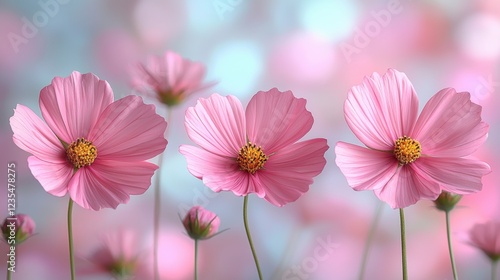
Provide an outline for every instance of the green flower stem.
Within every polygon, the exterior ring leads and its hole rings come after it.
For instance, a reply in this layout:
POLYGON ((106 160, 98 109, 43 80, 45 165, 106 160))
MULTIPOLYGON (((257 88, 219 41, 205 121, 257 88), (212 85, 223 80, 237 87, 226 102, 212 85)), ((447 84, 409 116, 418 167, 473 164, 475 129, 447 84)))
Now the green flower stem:
POLYGON ((363 252, 361 265, 358 278, 359 280, 363 280, 366 268, 367 261, 370 248, 373 241, 374 236, 379 223, 383 207, 383 203, 380 201, 377 202, 376 210, 370 229, 368 235, 364 248, 363 252))
POLYGON ((405 229, 405 221, 403 207, 399 209, 400 215, 400 219, 401 235, 401 239, 402 259, 402 266, 403 280, 407 280, 408 278, 407 265, 406 246, 406 239, 405 234, 406 236, 405 229))
POLYGON ((492 263, 492 267, 491 278, 493 280, 497 280, 497 266, 498 260, 498 259, 491 262, 492 263))
POLYGON ((10 268, 9 270, 10 265, 8 265, 7 268, 7 278, 5 279, 10 280, 11 280, 11 276, 12 274, 10 268))
POLYGON ((74 260, 73 243, 72 222, 72 215, 73 201, 70 197, 68 207, 68 218, 67 222, 68 226, 68 234, 69 248, 70 266, 71 276, 71 280, 75 280, 75 267, 74 260))
MULTIPOLYGON (((163 156, 165 152, 164 150, 159 156, 158 163, 158 168, 155 180, 154 201, 153 239, 153 261, 154 279, 157 280, 159 279, 158 261, 159 235, 160 220, 161 204, 161 168, 163 161, 163 156)), ((167 128, 165 132, 165 138, 168 133, 168 129, 170 125, 172 115, 170 107, 167 114, 167 128)))
POLYGON ((445 211, 446 223, 447 238, 449 251, 450 258, 453 274, 453 278, 454 280, 458 280, 458 276, 456 266, 454 257, 453 252, 451 240, 450 225, 450 211, 445 211))
POLYGON ((261 270, 259 265, 258 258, 255 251, 252 240, 248 225, 247 216, 248 195, 244 197, 243 216, 245 229, 249 243, 253 256, 260 280, 262 280, 263 279, 261 270))
POLYGON ((194 259, 195 257, 194 262, 194 279, 197 280, 198 278, 197 268, 198 252, 198 239, 195 239, 195 252, 194 259))

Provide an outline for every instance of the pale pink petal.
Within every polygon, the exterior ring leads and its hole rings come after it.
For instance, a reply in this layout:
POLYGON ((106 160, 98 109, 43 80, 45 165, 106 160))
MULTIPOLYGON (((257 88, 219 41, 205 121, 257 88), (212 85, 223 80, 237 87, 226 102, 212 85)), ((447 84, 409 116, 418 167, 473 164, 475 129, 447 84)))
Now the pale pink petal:
POLYGON ((476 224, 469 230, 470 243, 481 250, 491 258, 498 258, 500 255, 500 222, 496 221, 490 221, 483 224, 476 224))
POLYGON ((242 196, 251 193, 257 193, 260 197, 264 196, 264 190, 255 181, 249 173, 244 171, 239 170, 238 164, 236 162, 236 157, 228 157, 217 155, 197 147, 186 145, 181 145, 180 149, 180 153, 186 157, 188 168, 191 174, 200 179, 202 179, 204 184, 215 192, 226 191, 231 191, 238 196, 242 196))
POLYGON ((349 126, 358 139, 368 147, 377 150, 392 150, 395 142, 399 137, 408 136, 412 130, 416 120, 418 112, 418 100, 412 85, 405 74, 390 68, 384 76, 375 73, 370 77, 366 77, 361 85, 352 87, 348 94, 344 107, 346 121, 349 126))
POLYGON ((120 204, 129 202, 130 195, 142 194, 147 190, 151 183, 151 178, 154 172, 158 167, 152 163, 144 162, 128 162, 96 160, 90 167, 84 167, 79 169, 75 174, 68 187, 69 192, 71 197, 77 204, 86 209, 99 210, 102 208, 115 208, 120 204))
POLYGON ((140 97, 131 95, 114 102, 106 108, 89 134, 88 138, 97 148, 98 158, 109 160, 132 161, 140 161, 149 159, 163 152, 167 143, 164 134, 167 124, 163 118, 155 113, 155 109, 154 105, 145 105, 140 97))
POLYGON ((241 148, 246 144, 245 125, 245 118, 242 106, 238 99, 233 96, 222 97, 218 94, 213 94, 208 99, 200 98, 195 107, 188 108, 185 119, 185 126, 190 139, 204 149, 213 153, 223 156, 236 158, 241 148))
POLYGON ((451 157, 460 157, 469 155, 475 151, 486 139, 489 128, 488 124, 481 121, 481 106, 471 102, 469 93, 465 92, 458 93, 452 88, 448 88, 440 91, 436 94, 428 101, 419 117, 414 130, 411 136, 420 141, 422 148, 422 153, 430 156, 451 157))
POLYGON ((424 174, 436 182, 446 191, 457 194, 468 194, 477 192, 481 190, 482 186, 481 180, 483 176, 491 172, 489 165, 481 161, 472 159, 462 158, 438 158, 422 157, 415 161, 412 165, 417 174, 424 174))
POLYGON ((441 192, 441 190, 436 182, 423 176, 419 176, 411 167, 410 165, 406 165, 399 168, 397 173, 382 187, 374 190, 375 195, 381 200, 389 204, 393 208, 404 208, 414 204, 421 199, 435 200, 441 192))
POLYGON ((311 128, 314 121, 311 113, 306 108, 306 100, 302 98, 296 98, 291 91, 281 92, 278 89, 274 88, 266 92, 260 91, 251 98, 246 110, 246 117, 248 140, 262 147, 267 154, 273 153, 289 145, 294 143, 304 136, 311 128))
POLYGON ((358 191, 365 190, 374 190, 379 189, 386 185, 389 180, 397 173, 398 163, 392 152, 386 152, 374 150, 343 142, 338 142, 335 148, 336 158, 336 163, 346 178, 348 183, 353 189, 358 191))
POLYGON ((68 77, 63 78, 59 77, 55 77, 50 85, 43 88, 40 93, 40 108, 43 116, 48 125, 52 130, 60 139, 69 144, 79 138, 87 136, 90 130, 97 120, 102 111, 113 102, 113 94, 112 90, 107 82, 98 78, 93 73, 83 74, 75 71, 68 77))
POLYGON ((73 166, 66 160, 58 162, 55 161, 49 162, 42 160, 34 156, 30 156, 28 159, 28 164, 31 171, 33 175, 40 183, 44 189, 44 190, 53 195, 59 197, 64 196, 67 192, 68 185, 73 174, 74 170, 73 166))
POLYGON ((282 206, 296 200, 309 189, 309 187, 313 182, 313 178, 321 173, 326 163, 324 155, 328 147, 325 139, 318 138, 296 143, 286 147, 273 154, 265 164, 263 169, 254 174, 259 176, 260 183, 265 192, 264 199, 277 206, 282 206))
POLYGON ((30 109, 22 105, 17 105, 13 115, 10 119, 10 124, 14 134, 13 137, 13 141, 18 147, 42 160, 47 162, 58 163, 66 159, 66 153, 61 142, 57 138, 45 123, 30 109))

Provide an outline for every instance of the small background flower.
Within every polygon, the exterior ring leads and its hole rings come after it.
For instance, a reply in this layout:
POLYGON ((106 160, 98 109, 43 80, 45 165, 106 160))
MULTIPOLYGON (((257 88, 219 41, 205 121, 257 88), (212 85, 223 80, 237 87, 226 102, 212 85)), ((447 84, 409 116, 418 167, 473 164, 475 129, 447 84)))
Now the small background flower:
POLYGON ((144 94, 155 98, 160 102, 168 106, 173 106, 177 105, 190 95, 208 88, 214 84, 204 82, 206 71, 205 66, 201 63, 191 61, 172 51, 166 51, 162 56, 149 56, 147 62, 138 65, 133 69, 132 80, 132 87, 144 94))
POLYGON ((480 224, 476 224, 468 231, 469 237, 469 244, 475 247, 480 250, 490 258, 490 259, 495 261, 500 260, 500 221, 490 221, 485 223, 480 224))

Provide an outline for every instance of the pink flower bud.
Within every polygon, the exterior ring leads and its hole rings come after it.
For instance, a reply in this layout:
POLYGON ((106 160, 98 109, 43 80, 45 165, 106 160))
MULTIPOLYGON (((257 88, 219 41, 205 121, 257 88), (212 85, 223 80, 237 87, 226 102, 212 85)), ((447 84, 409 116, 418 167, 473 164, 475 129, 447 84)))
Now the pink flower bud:
POLYGON ((208 239, 214 236, 217 232, 220 224, 220 220, 215 213, 207 210, 200 206, 195 206, 190 209, 183 220, 183 224, 188 234, 192 239, 200 240, 208 239))
POLYGON ((18 214, 11 217, 6 218, 3 223, 2 228, 3 237, 9 245, 17 245, 21 243, 33 235, 35 228, 35 223, 32 218, 27 215, 23 214, 18 214))

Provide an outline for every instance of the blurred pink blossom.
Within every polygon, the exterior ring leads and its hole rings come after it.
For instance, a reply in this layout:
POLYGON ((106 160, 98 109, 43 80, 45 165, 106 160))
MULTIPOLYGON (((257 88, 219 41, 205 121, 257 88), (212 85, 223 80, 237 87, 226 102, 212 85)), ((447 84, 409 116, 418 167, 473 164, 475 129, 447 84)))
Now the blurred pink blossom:
POLYGON ((150 56, 146 64, 139 64, 132 78, 132 85, 135 89, 144 94, 155 97, 160 102, 168 106, 173 106, 178 104, 184 100, 187 96, 205 89, 213 85, 213 83, 203 83, 206 72, 205 66, 203 64, 190 61, 171 51, 167 51, 163 56, 150 56))
POLYGON ((191 107, 187 110, 185 124, 189 137, 202 148, 182 144, 180 151, 187 159, 189 171, 196 177, 203 180, 204 184, 214 191, 232 191, 235 195, 244 196, 253 193, 277 206, 282 206, 297 199, 309 189, 314 177, 321 173, 326 163, 324 154, 328 148, 326 139, 318 138, 301 142, 297 142, 310 130, 314 121, 311 113, 305 109, 306 100, 296 98, 291 91, 282 92, 274 88, 266 92, 260 91, 252 97, 245 111, 237 98, 233 96, 224 97, 214 93, 209 99, 200 99, 195 107, 191 107))
POLYGON ((443 89, 433 96, 426 105, 418 118, 418 100, 412 85, 404 73, 391 69, 382 77, 377 73, 365 79, 362 85, 353 87, 350 91, 344 106, 346 122, 357 137, 367 148, 342 142, 336 145, 337 164, 346 177, 349 184, 354 190, 373 190, 378 198, 395 208, 403 208, 414 204, 421 199, 435 200, 442 190, 458 194, 467 194, 479 191, 482 187, 481 177, 490 172, 490 167, 484 162, 466 157, 478 149, 481 144, 486 140, 489 126, 481 120, 481 106, 470 102, 470 94, 466 92, 458 93, 452 88, 443 89))
POLYGON ((145 105, 140 97, 130 95, 113 103, 113 93, 108 83, 92 74, 81 74, 75 71, 67 78, 56 77, 49 86, 42 89, 40 95, 40 108, 46 124, 30 109, 22 105, 17 105, 14 116, 9 119, 14 134, 12 139, 18 147, 32 154, 28 159, 30 169, 45 190, 53 195, 63 197, 68 191, 71 198, 83 208, 97 210, 106 207, 116 208, 118 204, 128 202, 130 196, 144 193, 150 185, 150 180, 157 166, 145 161, 159 154, 164 150, 167 143, 163 135, 167 125, 163 118, 156 114, 153 105, 145 105))
POLYGON ((490 259, 495 260, 500 260, 500 222, 496 221, 490 221, 483 224, 475 224, 469 231, 469 242, 472 246, 476 247, 486 254, 490 259))
POLYGON ((133 278, 144 272, 144 268, 147 264, 145 263, 142 249, 139 244, 140 244, 138 236, 132 231, 121 230, 113 233, 109 233, 104 236, 102 244, 86 259, 94 265, 94 271, 91 273, 107 273, 119 279, 136 279, 138 278, 133 278))

